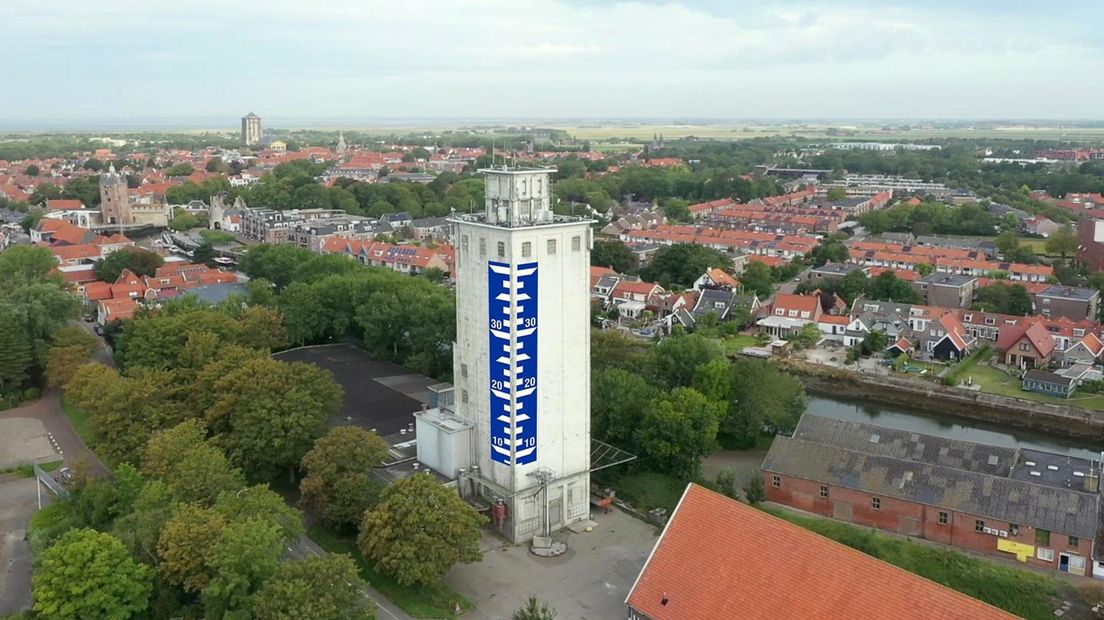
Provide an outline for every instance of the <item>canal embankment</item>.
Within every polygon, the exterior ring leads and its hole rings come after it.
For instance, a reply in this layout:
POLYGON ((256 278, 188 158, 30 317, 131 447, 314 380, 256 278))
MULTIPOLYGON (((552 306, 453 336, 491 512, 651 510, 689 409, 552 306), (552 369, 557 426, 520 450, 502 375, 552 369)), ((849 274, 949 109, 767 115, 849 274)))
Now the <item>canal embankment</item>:
POLYGON ((791 358, 778 358, 777 363, 801 379, 808 392, 853 400, 863 400, 897 406, 924 409, 939 413, 1055 435, 1092 440, 1104 440, 1104 411, 1087 410, 1078 407, 1036 402, 890 375, 868 375, 791 358))

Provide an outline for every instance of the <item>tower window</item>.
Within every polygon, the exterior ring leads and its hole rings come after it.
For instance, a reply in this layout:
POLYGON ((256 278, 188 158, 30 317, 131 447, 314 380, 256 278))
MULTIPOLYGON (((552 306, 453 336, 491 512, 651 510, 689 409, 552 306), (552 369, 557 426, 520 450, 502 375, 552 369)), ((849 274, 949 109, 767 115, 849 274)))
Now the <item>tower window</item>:
POLYGON ((571 248, 573 252, 577 252, 581 250, 581 236, 573 236, 571 243, 571 248))
POLYGON ((466 253, 469 248, 469 240, 468 235, 462 235, 461 239, 462 251, 466 253))
POLYGON ((527 258, 531 257, 532 251, 532 246, 531 242, 523 242, 521 247, 521 251, 522 257, 527 258))
POLYGON ((547 252, 550 256, 556 254, 556 239, 548 239, 547 242, 547 252))
POLYGON ((500 259, 505 257, 505 242, 499 241, 497 244, 497 255, 500 259))
POLYGON ((479 257, 485 257, 487 248, 486 247, 486 238, 479 238, 479 257))

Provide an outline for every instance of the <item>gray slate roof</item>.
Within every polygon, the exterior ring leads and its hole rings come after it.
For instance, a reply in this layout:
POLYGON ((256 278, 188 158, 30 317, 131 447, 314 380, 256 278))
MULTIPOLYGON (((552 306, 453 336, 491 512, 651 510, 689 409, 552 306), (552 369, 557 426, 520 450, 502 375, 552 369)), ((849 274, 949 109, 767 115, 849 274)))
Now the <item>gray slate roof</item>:
POLYGON ((884 428, 873 425, 804 415, 792 438, 777 437, 761 467, 767 471, 968 513, 1002 522, 1026 525, 1085 538, 1096 537, 1100 495, 1055 485, 1010 478, 1020 459, 1018 449, 998 447, 884 428))

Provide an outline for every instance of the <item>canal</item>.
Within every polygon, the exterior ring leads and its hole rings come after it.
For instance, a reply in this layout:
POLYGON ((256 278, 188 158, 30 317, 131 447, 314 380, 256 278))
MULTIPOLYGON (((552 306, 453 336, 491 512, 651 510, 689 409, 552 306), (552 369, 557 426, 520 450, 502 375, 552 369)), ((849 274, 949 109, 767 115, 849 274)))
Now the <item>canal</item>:
POLYGON ((977 421, 927 410, 922 407, 909 408, 883 405, 866 401, 850 400, 810 393, 807 413, 820 416, 868 423, 896 429, 986 444, 1009 447, 1023 447, 1081 458, 1100 460, 1104 445, 1096 445, 1088 441, 1071 439, 1018 429, 1005 428, 998 424, 977 421))

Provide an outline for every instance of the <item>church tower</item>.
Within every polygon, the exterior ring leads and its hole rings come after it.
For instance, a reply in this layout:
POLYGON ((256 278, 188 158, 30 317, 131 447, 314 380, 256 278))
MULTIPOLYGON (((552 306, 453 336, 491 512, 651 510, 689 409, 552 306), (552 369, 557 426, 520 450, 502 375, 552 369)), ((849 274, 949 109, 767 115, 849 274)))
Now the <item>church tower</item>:
POLYGON ((459 248, 456 257, 457 287, 457 339, 454 347, 455 407, 458 415, 473 424, 472 477, 484 499, 507 506, 500 531, 515 542, 526 541, 589 518, 590 429, 590 328, 589 257, 591 242, 590 220, 552 214, 551 169, 508 169, 503 167, 481 170, 486 179, 485 212, 453 217, 459 248))
POLYGON ((117 173, 112 164, 107 173, 101 176, 99 185, 101 217, 103 224, 128 225, 134 223, 130 206, 128 187, 125 176, 117 173))
POLYGON ((339 163, 345 163, 347 160, 347 146, 343 136, 343 132, 339 132, 339 136, 335 151, 335 156, 339 163))

